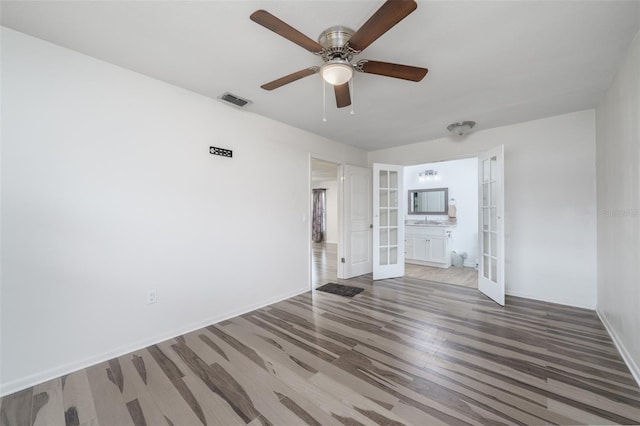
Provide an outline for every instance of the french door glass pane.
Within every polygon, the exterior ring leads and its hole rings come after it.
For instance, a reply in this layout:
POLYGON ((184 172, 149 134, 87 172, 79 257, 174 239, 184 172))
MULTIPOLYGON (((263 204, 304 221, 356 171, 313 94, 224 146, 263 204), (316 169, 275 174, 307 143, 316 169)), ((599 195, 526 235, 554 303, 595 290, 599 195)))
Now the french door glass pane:
POLYGON ((380 246, 387 246, 389 245, 388 238, 388 229, 386 228, 381 228, 379 231, 380 242, 380 246))
POLYGON ((398 194, 397 190, 390 190, 389 193, 389 207, 397 207, 398 205, 398 194))
POLYGON ((392 264, 396 264, 398 263, 397 256, 397 247, 391 247, 389 250, 389 256, 390 258, 389 263, 392 264))
POLYGON ((490 239, 491 243, 490 245, 491 249, 490 252, 491 256, 496 257, 497 257, 497 244, 496 240, 497 236, 497 232, 491 232, 490 235, 490 239))
POLYGON ((490 208, 490 220, 491 230, 494 231, 497 229, 497 212, 495 207, 491 207, 493 208, 490 208))
POLYGON ((382 188, 388 188, 388 174, 386 170, 380 170, 379 177, 379 187, 382 188))
POLYGON ((398 228, 396 227, 391 227, 393 228, 389 228, 389 245, 397 245, 398 239, 398 228))
POLYGON ((491 279, 493 282, 497 282, 497 262, 496 258, 491 258, 491 279))
POLYGON ((484 233, 483 231, 483 253, 485 254, 489 254, 490 252, 490 248, 489 244, 490 244, 489 232, 485 231, 484 233))
POLYGON ((392 209, 390 210, 389 211, 389 223, 392 224, 398 225, 398 213, 397 209, 392 209))
POLYGON ((379 260, 380 265, 387 265, 388 263, 388 248, 386 247, 381 247, 379 250, 380 253, 379 260))
POLYGON ((387 187, 397 189, 398 187, 398 173, 395 171, 390 171, 389 174, 389 186, 387 187))
POLYGON ((489 279, 490 275, 489 259, 488 256, 484 255, 483 256, 483 276, 488 279, 489 279))
POLYGON ((490 202, 489 195, 489 185, 488 183, 484 183, 483 185, 482 204, 484 206, 489 206, 489 200, 490 202))
POLYGON ((379 201, 380 207, 387 207, 389 206, 388 191, 389 190, 384 189, 382 190, 380 190, 379 197, 379 201))
POLYGON ((489 199, 490 197, 490 205, 495 207, 496 205, 496 198, 495 196, 496 192, 497 182, 494 181, 490 183, 490 194, 489 199))
POLYGON ((483 230, 489 230, 489 208, 483 208, 482 216, 483 224, 483 230))
POLYGON ((380 223, 379 221, 380 227, 387 227, 389 224, 388 210, 386 209, 380 209, 379 214, 380 223))

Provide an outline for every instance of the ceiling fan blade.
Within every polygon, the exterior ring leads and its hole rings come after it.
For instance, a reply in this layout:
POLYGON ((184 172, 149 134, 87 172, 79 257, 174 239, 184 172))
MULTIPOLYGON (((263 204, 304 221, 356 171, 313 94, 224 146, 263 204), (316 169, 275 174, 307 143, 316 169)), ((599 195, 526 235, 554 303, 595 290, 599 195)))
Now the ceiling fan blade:
POLYGON ((363 60, 358 63, 359 68, 366 73, 374 74, 391 77, 418 82, 424 78, 428 71, 428 69, 424 68, 398 64, 376 61, 363 60))
POLYGON ((305 69, 304 69, 285 76, 265 84, 261 85, 261 88, 268 90, 273 90, 282 86, 303 78, 314 74, 319 71, 319 67, 310 67, 305 69))
POLYGON ((268 12, 264 10, 257 10, 250 15, 250 19, 266 28, 295 43, 311 52, 316 53, 322 51, 323 47, 317 42, 308 37, 302 33, 268 12))
POLYGON ((387 0, 356 32, 348 41, 348 45, 353 49, 359 51, 366 49, 369 45, 411 13, 417 8, 417 4, 415 0, 387 0))
POLYGON ((350 95, 349 84, 348 82, 341 85, 334 85, 334 90, 336 99, 336 103, 338 108, 342 108, 351 105, 351 100, 350 95))

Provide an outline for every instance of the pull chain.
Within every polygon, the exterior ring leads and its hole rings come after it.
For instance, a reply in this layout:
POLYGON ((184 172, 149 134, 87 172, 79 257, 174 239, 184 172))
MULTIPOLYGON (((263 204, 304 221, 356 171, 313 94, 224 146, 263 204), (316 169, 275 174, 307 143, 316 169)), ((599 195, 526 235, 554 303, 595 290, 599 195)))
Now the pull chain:
POLYGON ((351 98, 351 108, 350 115, 355 115, 354 106, 355 101, 354 90, 354 79, 352 78, 349 83, 350 84, 351 98))
POLYGON ((323 101, 323 116, 322 120, 323 122, 327 122, 326 115, 326 84, 324 79, 321 79, 322 83, 323 101))

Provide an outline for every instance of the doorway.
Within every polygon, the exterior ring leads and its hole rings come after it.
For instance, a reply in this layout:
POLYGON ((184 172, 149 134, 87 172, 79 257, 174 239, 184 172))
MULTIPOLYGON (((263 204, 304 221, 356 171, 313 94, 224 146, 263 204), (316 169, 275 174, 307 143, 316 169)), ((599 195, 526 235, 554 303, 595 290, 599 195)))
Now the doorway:
POLYGON ((424 210, 418 209, 415 196, 405 216, 406 253, 405 266, 405 275, 409 277, 476 288, 478 284, 477 259, 479 258, 478 229, 478 158, 469 158, 428 163, 404 167, 404 186, 406 190, 402 201, 410 205, 408 193, 439 191, 447 194, 447 201, 442 205, 424 210), (432 230, 434 235, 429 235, 432 230))
POLYGON ((338 212, 338 168, 339 164, 319 159, 311 158, 311 214, 309 223, 311 228, 310 232, 311 246, 310 254, 311 258, 311 287, 314 288, 330 282, 337 282, 338 224, 339 217, 338 212))

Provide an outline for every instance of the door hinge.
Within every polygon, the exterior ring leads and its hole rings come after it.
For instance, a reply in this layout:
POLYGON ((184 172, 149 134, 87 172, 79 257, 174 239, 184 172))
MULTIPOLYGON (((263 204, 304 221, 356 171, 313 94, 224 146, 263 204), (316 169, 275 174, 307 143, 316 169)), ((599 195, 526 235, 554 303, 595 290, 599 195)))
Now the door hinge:
POLYGON ((341 263, 345 263, 345 259, 343 256, 341 259, 341 263))

